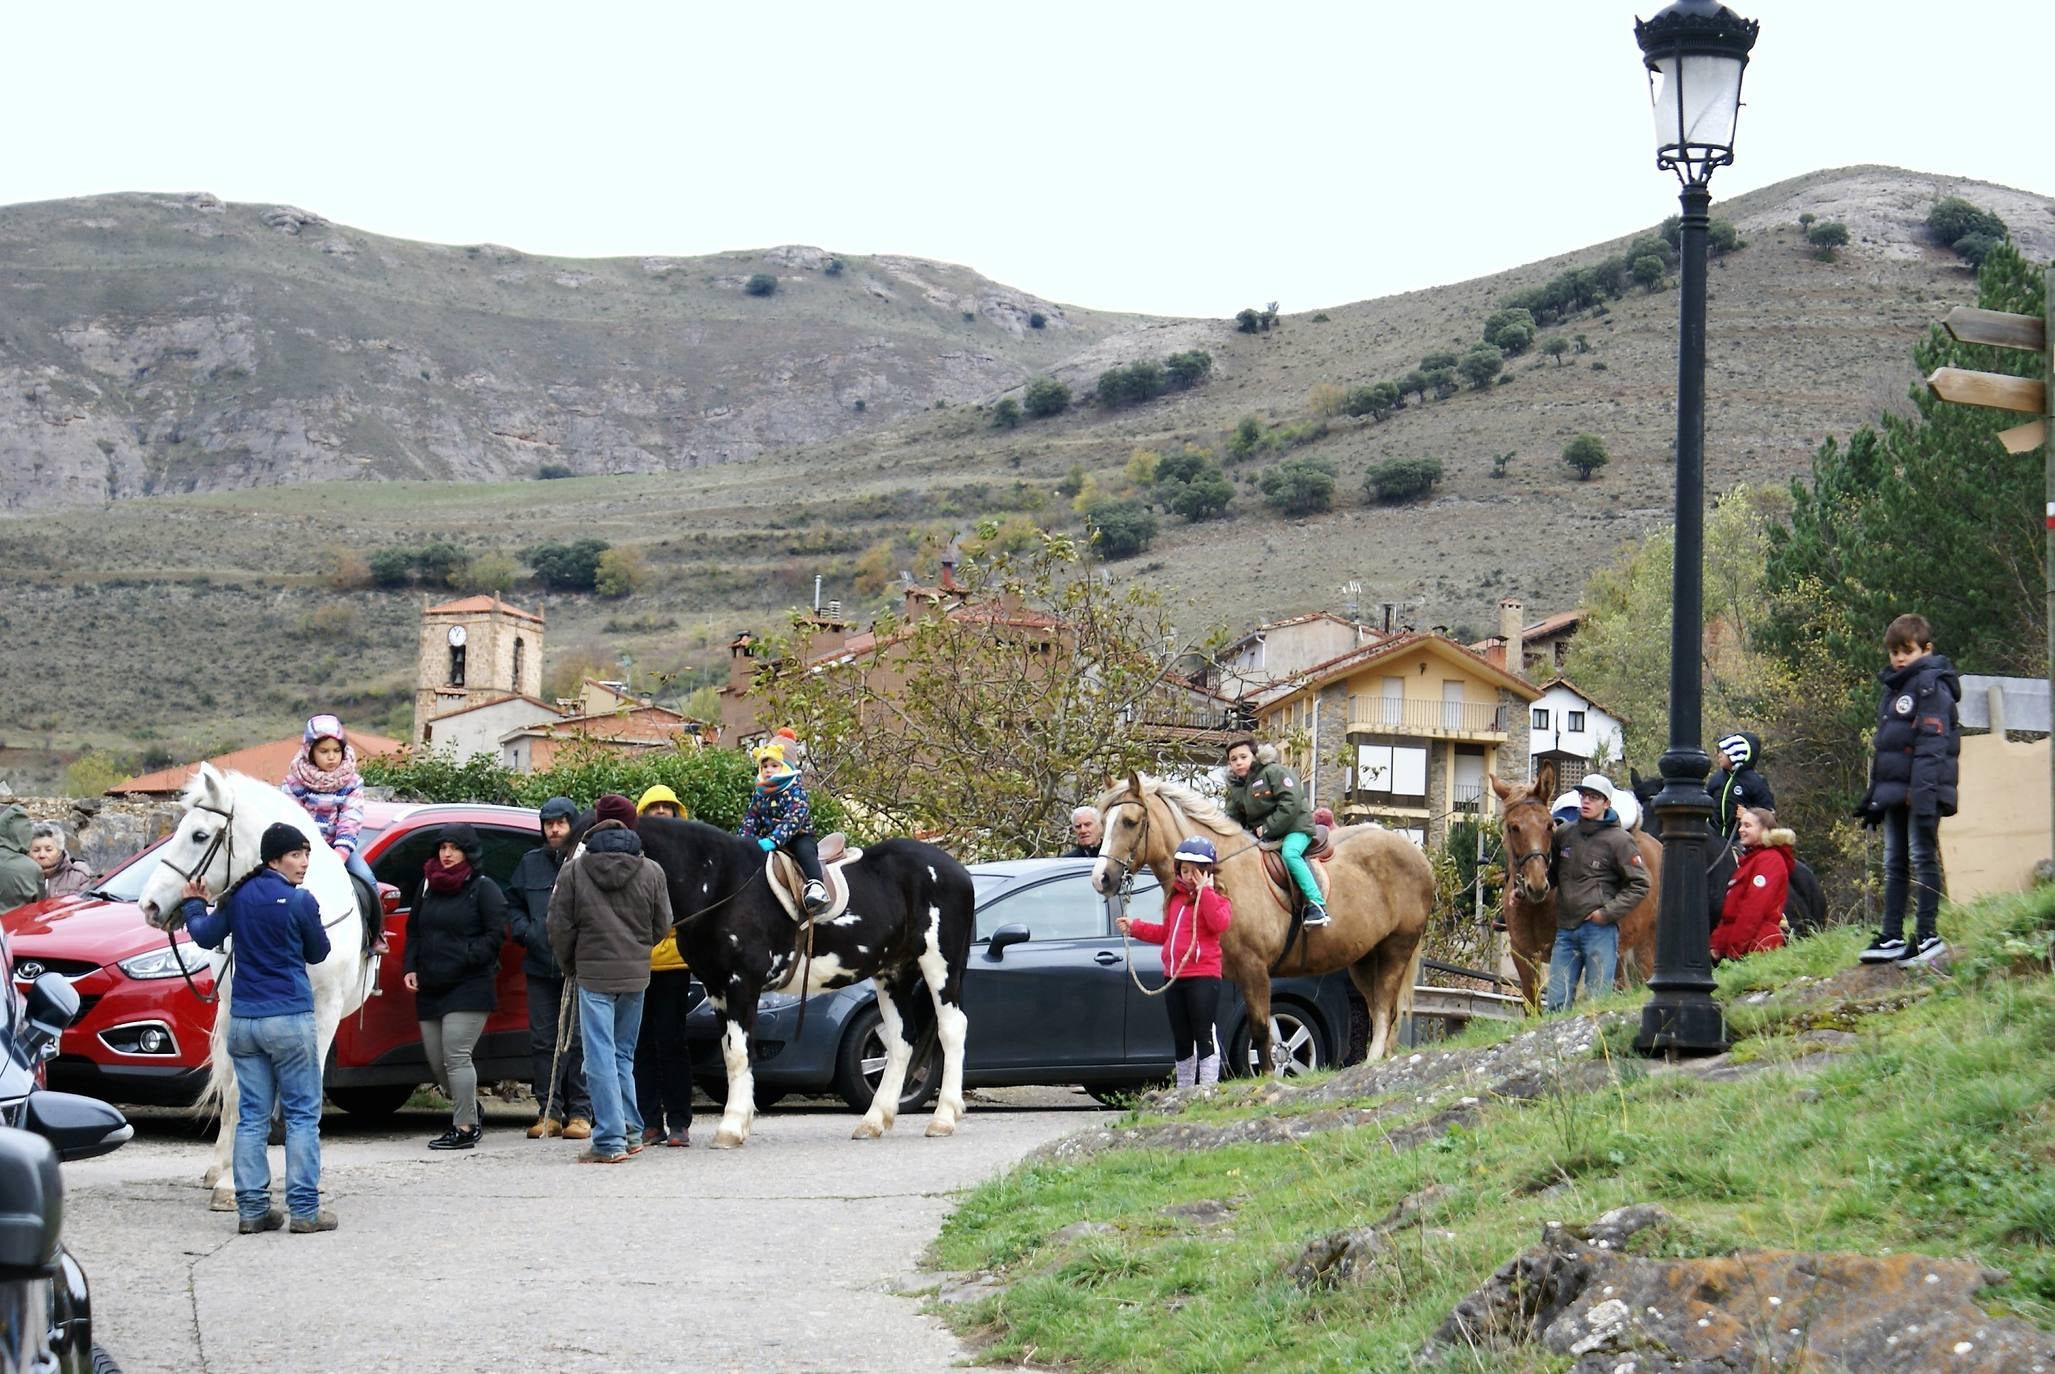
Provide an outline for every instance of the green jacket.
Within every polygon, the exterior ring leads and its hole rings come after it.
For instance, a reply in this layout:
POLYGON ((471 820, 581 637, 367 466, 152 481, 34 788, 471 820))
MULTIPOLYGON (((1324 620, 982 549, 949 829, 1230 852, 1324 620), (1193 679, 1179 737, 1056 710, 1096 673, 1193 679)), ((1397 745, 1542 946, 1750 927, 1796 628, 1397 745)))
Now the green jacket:
POLYGON ((26 853, 32 838, 33 821, 20 805, 11 804, 0 809, 0 912, 41 899, 44 892, 40 867, 26 853))
POLYGON ((1578 929, 1593 910, 1602 912, 1602 924, 1615 924, 1644 900, 1652 883, 1633 837, 1619 825, 1615 813, 1610 811, 1599 821, 1574 820, 1558 826, 1554 834, 1554 863, 1558 888, 1556 912, 1558 930, 1578 929))
POLYGON ((1264 840, 1277 841, 1292 833, 1313 834, 1315 830, 1310 804, 1296 775, 1279 763, 1266 760, 1241 779, 1228 776, 1224 806, 1228 816, 1246 829, 1259 832, 1264 840))

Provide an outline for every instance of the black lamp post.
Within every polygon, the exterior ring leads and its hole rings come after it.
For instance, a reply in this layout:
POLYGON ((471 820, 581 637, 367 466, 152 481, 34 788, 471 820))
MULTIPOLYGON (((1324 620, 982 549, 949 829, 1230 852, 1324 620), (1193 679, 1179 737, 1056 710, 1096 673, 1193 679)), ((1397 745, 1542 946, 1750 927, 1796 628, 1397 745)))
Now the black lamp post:
POLYGON ((1723 1012, 1712 996, 1705 859, 1713 808, 1706 784, 1710 761, 1701 744, 1703 461, 1706 275, 1710 175, 1731 161, 1743 73, 1759 27, 1712 0, 1679 0, 1634 29, 1649 75, 1657 138, 1657 166, 1677 173, 1681 182, 1679 378, 1677 408, 1675 542, 1669 744, 1658 765, 1665 785, 1652 804, 1662 818, 1664 844, 1655 964, 1636 1048, 1644 1054, 1712 1054, 1728 1048, 1723 1012))

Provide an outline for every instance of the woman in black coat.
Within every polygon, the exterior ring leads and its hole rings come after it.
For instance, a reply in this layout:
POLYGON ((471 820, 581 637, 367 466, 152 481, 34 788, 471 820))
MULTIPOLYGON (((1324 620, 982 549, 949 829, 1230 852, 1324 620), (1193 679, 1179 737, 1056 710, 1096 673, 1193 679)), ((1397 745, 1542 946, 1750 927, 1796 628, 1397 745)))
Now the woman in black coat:
POLYGON ((482 1135, 473 1050, 496 1003, 496 980, 504 937, 505 897, 497 884, 481 872, 482 847, 474 827, 454 824, 443 831, 435 857, 425 865, 423 887, 408 918, 404 956, 405 986, 415 994, 416 1013, 426 1057, 437 1084, 454 1102, 452 1126, 427 1144, 431 1150, 473 1149, 482 1135))

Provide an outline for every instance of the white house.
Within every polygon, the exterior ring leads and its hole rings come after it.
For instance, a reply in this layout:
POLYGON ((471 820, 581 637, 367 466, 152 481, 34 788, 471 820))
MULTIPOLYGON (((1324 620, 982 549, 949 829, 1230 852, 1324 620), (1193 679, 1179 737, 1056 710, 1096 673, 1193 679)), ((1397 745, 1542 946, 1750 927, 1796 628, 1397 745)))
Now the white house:
POLYGON ((1566 786, 1593 768, 1595 760, 1616 766, 1624 756, 1623 720, 1562 676, 1546 681, 1541 698, 1531 703, 1528 748, 1530 756, 1529 778, 1533 777, 1545 761, 1555 761, 1566 786))

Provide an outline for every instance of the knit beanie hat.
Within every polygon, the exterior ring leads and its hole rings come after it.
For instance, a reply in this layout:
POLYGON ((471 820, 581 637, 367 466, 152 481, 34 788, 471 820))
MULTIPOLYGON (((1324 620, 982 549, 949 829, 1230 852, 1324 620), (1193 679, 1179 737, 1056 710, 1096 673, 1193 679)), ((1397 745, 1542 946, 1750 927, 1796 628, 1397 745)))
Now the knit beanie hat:
POLYGON ((314 745, 321 739, 331 738, 347 747, 348 741, 343 727, 338 717, 332 714, 324 713, 312 716, 306 723, 303 732, 303 754, 310 754, 314 745))
POLYGON ((636 826, 637 814, 634 802, 624 795, 611 793, 600 796, 594 804, 595 821, 613 820, 632 830, 636 826))
POLYGON ((294 825, 284 822, 274 822, 264 831, 260 840, 260 861, 267 864, 292 853, 311 850, 311 843, 307 836, 294 825))
POLYGON ((556 819, 575 821, 578 813, 578 807, 570 798, 562 796, 553 796, 545 801, 539 809, 539 821, 546 822, 556 819))
POLYGON ((751 750, 751 758, 761 768, 767 760, 772 764, 771 777, 775 780, 784 780, 796 774, 797 770, 795 761, 784 743, 775 739, 751 750))

